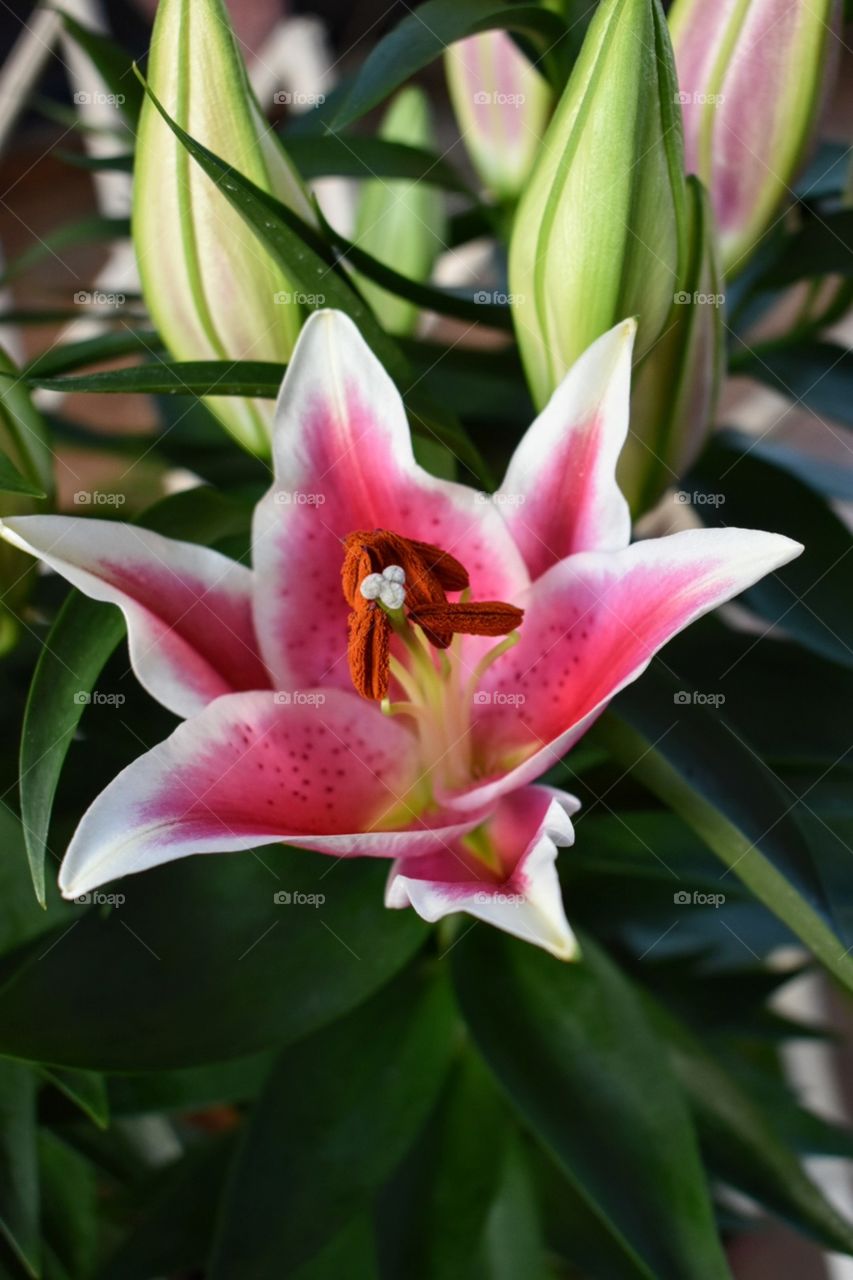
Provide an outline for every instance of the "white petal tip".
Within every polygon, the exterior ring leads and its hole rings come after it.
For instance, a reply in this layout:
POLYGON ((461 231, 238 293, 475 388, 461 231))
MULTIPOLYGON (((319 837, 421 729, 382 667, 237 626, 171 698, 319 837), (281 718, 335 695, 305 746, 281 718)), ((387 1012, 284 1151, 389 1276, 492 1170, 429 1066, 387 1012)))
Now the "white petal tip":
POLYGON ((13 526, 15 521, 7 519, 0 519, 0 537, 9 544, 32 555, 36 554, 31 545, 16 532, 13 526))
POLYGON ((559 942, 552 944, 543 944, 546 950, 555 957, 560 960, 566 962, 575 962, 581 959, 581 951, 576 939, 573 934, 569 934, 559 942))

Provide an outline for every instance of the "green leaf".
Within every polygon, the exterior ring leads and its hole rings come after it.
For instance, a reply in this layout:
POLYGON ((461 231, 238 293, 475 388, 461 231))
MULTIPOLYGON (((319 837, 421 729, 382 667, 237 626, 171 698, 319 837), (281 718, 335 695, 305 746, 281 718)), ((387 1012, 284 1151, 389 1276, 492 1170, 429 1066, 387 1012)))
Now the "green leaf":
POLYGON ((545 1280, 554 1274, 545 1265, 545 1246, 536 1195, 521 1142, 514 1134, 510 1140, 501 1173, 501 1184, 487 1220, 484 1254, 486 1273, 490 1280, 516 1280, 520 1275, 535 1280, 545 1280))
POLYGON ((684 488, 700 499, 694 508, 706 524, 768 529, 788 536, 804 544, 804 553, 745 592, 743 600, 769 622, 781 624, 785 632, 817 654, 848 667, 853 666, 853 607, 848 585, 848 557, 853 547, 852 533, 817 494, 789 472, 741 449, 736 439, 717 435, 685 482, 684 488), (715 501, 701 501, 702 495, 712 496, 715 501))
MULTIPOLYGON (((557 1256, 566 1263, 570 1277, 606 1276, 608 1280, 649 1280, 649 1271, 643 1262, 625 1252, 619 1239, 614 1236, 589 1202, 545 1152, 538 1151, 529 1153, 528 1158, 533 1167, 544 1233, 549 1256, 557 1256)), ((548 1280, 553 1280, 554 1271, 548 1270, 548 1280)))
POLYGON ((368 1215, 362 1214, 352 1219, 342 1231, 325 1244, 321 1251, 293 1272, 289 1273, 291 1280, 340 1280, 344 1276, 349 1280, 381 1280, 377 1266, 372 1226, 368 1215))
POLYGON ((563 966, 541 950, 475 926, 452 951, 453 971, 464 1014, 475 1040, 515 1106, 543 1142, 550 1148, 579 1194, 642 1275, 659 1280, 711 1280, 730 1276, 715 1228, 712 1209, 693 1131, 663 1049, 648 1025, 635 992, 609 960, 588 937, 581 941, 581 960, 563 966))
MULTIPOLYGON (((829 197, 836 198, 844 192, 849 178, 849 147, 846 142, 822 140, 817 144, 811 157, 794 185, 794 191, 801 200, 814 201, 829 197)), ((846 14, 853 17, 849 1, 844 7, 846 14)))
POLYGON ((329 133, 318 136, 304 137, 290 133, 284 141, 288 154, 305 179, 310 180, 323 176, 332 175, 362 179, 380 178, 384 180, 404 179, 460 193, 471 194, 464 180, 443 157, 427 148, 381 138, 329 133))
POLYGON ((838 711, 839 705, 853 705, 853 671, 825 661, 792 642, 766 639, 757 645, 753 634, 732 631, 713 618, 705 618, 675 639, 666 652, 666 660, 683 678, 683 689, 712 691, 724 697, 723 718, 748 739, 763 759, 795 766, 815 765, 821 772, 850 755, 850 734, 838 711))
POLYGON ((128 1072, 109 1078, 109 1104, 114 1114, 174 1111, 196 1111, 219 1105, 250 1100, 256 1096, 272 1066, 272 1050, 251 1056, 189 1069, 170 1071, 128 1072))
POLYGON ((72 906, 61 901, 54 884, 50 884, 51 892, 46 910, 41 909, 34 896, 25 843, 24 833, 20 819, 4 803, 0 807, 0 932, 0 953, 5 953, 47 932, 73 915, 72 906))
POLYGON ((782 345, 772 348, 763 348, 738 354, 731 362, 732 371, 754 377, 820 416, 830 417, 848 427, 853 426, 853 409, 849 390, 853 371, 853 353, 833 343, 816 342, 812 343, 782 345))
MULTIPOLYGON (((830 908, 833 925, 847 948, 853 947, 853 870, 851 866, 853 833, 853 816, 840 814, 823 817, 814 810, 812 792, 806 787, 800 821, 808 839, 812 854, 830 908)), ((843 776, 843 790, 849 798, 853 792, 850 775, 846 772, 843 776)))
POLYGON ((413 384, 408 363, 397 344, 384 332, 369 307, 335 267, 327 247, 314 231, 291 210, 253 184, 188 134, 172 119, 147 86, 146 90, 160 114, 190 154, 214 182, 305 296, 308 311, 331 307, 344 311, 356 323, 362 335, 394 380, 408 392, 407 405, 416 430, 425 431, 446 444, 473 473, 488 483, 489 473, 478 453, 458 424, 441 405, 427 399, 413 384))
POLYGON ((109 156, 95 155, 87 153, 71 151, 58 147, 52 152, 57 158, 74 167, 94 172, 109 171, 132 173, 134 164, 134 154, 130 152, 124 152, 109 156))
POLYGON ((342 250, 342 258, 363 275, 397 296, 404 297, 424 309, 470 322, 511 331, 513 326, 511 311, 508 305, 478 299, 478 294, 468 297, 404 276, 334 230, 321 214, 323 228, 331 242, 342 250))
POLYGON ((238 361, 202 361, 180 362, 160 360, 150 364, 71 377, 27 376, 31 386, 65 392, 136 393, 204 396, 209 394, 272 398, 277 396, 286 366, 270 362, 238 361))
POLYGON ((651 1016, 671 1042, 673 1061, 678 1079, 694 1113, 702 1147, 713 1172, 830 1250, 853 1254, 853 1225, 840 1216, 804 1172, 794 1153, 779 1138, 773 1127, 772 1113, 751 1098, 685 1027, 658 1008, 651 1016))
POLYGON ((102 1075, 90 1071, 71 1070, 55 1067, 40 1067, 40 1073, 46 1081, 57 1088, 100 1128, 106 1128, 109 1122, 109 1105, 105 1081, 102 1075))
MULTIPOLYGON (((41 499, 46 497, 45 491, 24 478, 16 469, 5 453, 0 452, 0 492, 21 494, 41 499)), ((0 378, 0 388, 3 382, 0 378)))
MULTIPOLYGON (((48 257, 56 257, 58 251, 82 244, 99 244, 113 239, 126 238, 130 235, 130 223, 128 218, 112 218, 99 215, 89 215, 79 220, 65 225, 46 235, 11 262, 0 276, 0 285, 4 285, 48 257)), ((69 284, 77 280, 69 271, 69 284)))
POLYGON ((778 441, 772 437, 762 440, 736 432, 725 432, 726 437, 736 442, 742 452, 749 448, 757 457, 766 459, 770 464, 787 470, 817 492, 831 498, 839 498, 845 501, 853 501, 853 468, 842 468, 829 458, 822 458, 806 451, 798 445, 789 445, 778 441))
POLYGON ((25 308, 12 307, 0 310, 0 325, 51 325, 80 319, 80 310, 75 307, 59 307, 25 308))
POLYGON ((36 1115, 36 1076, 27 1066, 0 1060, 0 1236, 4 1237, 29 1275, 38 1277, 41 1272, 41 1257, 36 1115))
POLYGON ((220 1228, 209 1271, 211 1280, 228 1280, 238 1272, 243 1280, 265 1280, 272 1274, 289 1275, 348 1224, 404 1154, 429 1112, 444 1077, 452 1048, 454 1009, 446 981, 440 974, 406 974, 343 1020, 285 1051, 252 1115, 223 1206, 220 1228))
POLYGON ((132 58, 128 52, 106 36, 83 25, 68 13, 63 13, 63 22, 68 33, 87 55, 109 91, 117 97, 117 105, 131 129, 135 131, 144 96, 142 89, 133 73, 132 58))
POLYGON ((42 1187, 42 1212, 45 1253, 45 1280, 86 1280, 93 1272, 97 1248, 99 1201, 95 1173, 91 1163, 47 1129, 39 1134, 39 1159, 42 1187))
POLYGON ((21 804, 27 853, 35 892, 39 902, 45 906, 46 894, 44 861, 48 843, 51 809, 64 760, 91 690, 106 661, 124 634, 125 625, 120 611, 73 592, 66 600, 47 638, 36 665, 26 707, 20 747, 20 778, 21 804))
POLYGON ((24 367, 23 374, 25 380, 32 385, 37 385, 36 380, 51 378, 83 366, 130 354, 144 353, 148 355, 156 354, 162 347, 159 338, 155 333, 147 331, 141 332, 125 328, 120 331, 107 333, 53 347, 37 356, 24 367))
POLYGON ((515 347, 508 346, 495 350, 483 350, 467 347, 447 348, 433 342, 407 339, 402 344, 413 365, 416 374, 432 394, 445 396, 464 421, 481 423, 491 449, 497 447, 509 454, 535 414, 515 347))
POLYGON ((382 904, 386 868, 371 861, 342 860, 328 881, 328 859, 275 846, 255 853, 188 858, 122 882, 119 905, 108 911, 78 906, 79 920, 6 958, 0 995, 0 1051, 14 1057, 93 1070, 139 1071, 188 1067, 251 1054, 301 1037, 350 1010, 399 970, 422 943, 427 929, 413 913, 389 913, 382 904), (280 890, 327 899, 318 906, 276 904, 274 894, 280 890))
POLYGON ((783 921, 846 986, 853 988, 853 963, 830 925, 827 905, 808 845, 790 813, 794 803, 773 774, 739 736, 703 706, 676 702, 680 681, 664 673, 658 659, 639 683, 623 691, 597 728, 617 760, 686 822, 733 872, 783 921))
POLYGON ((136 1198, 134 1226, 99 1274, 99 1280, 149 1280, 153 1277, 185 1273, 203 1267, 215 1226, 217 1207, 234 1149, 234 1134, 227 1134, 201 1142, 190 1148, 182 1158, 170 1166, 136 1198))
POLYGON ((564 43, 569 44, 567 26, 556 13, 531 5, 505 5, 489 0, 428 0, 410 13, 375 46, 360 69, 335 118, 335 129, 339 130, 351 124, 379 104, 413 75, 440 56, 448 45, 475 33, 498 28, 506 29, 532 38, 558 90, 564 85, 565 69, 558 55, 564 43))
MULTIPOLYGON (((577 841, 570 858, 560 859, 564 901, 569 902, 574 923, 634 957, 648 953, 657 961, 672 957, 680 969, 689 972, 690 959, 700 954, 715 966, 741 965, 748 954, 739 938, 748 938, 751 948, 760 954, 793 941, 789 932, 734 876, 721 883, 724 868, 702 841, 679 817, 664 810, 627 808, 627 796, 609 814, 596 809, 597 799, 625 770, 613 759, 586 799, 578 820, 577 841), (703 898, 691 901, 689 909, 676 905, 674 894, 685 891, 703 898), (725 902, 718 901, 723 889, 725 902)), ((558 784, 583 794, 583 790, 565 778, 558 784)), ((633 803, 639 803, 633 785, 629 785, 633 803)))
POLYGON ((805 278, 834 274, 853 276, 853 209, 839 209, 834 211, 822 212, 819 217, 808 218, 805 225, 783 242, 779 250, 779 257, 760 279, 759 288, 778 289, 805 278))
MULTIPOLYGON (((0 347, 0 448, 3 452, 1 471, 7 492, 16 492, 39 498, 54 494, 54 459, 49 430, 43 417, 34 404, 17 366, 0 347)), ((33 509, 30 503, 23 507, 16 504, 11 507, 5 506, 6 515, 24 509, 33 509)))
MULTIPOLYGON (((39 903, 45 904, 45 861, 53 801, 65 758, 96 679, 126 630, 122 614, 114 606, 93 601, 75 591, 68 596, 45 642, 35 668, 25 710, 20 749, 21 811, 33 884, 39 903)), ((144 515, 140 522, 166 535, 210 543, 234 530, 235 508, 210 490, 197 489, 168 500, 144 515)))
POLYGON ((467 1280, 476 1273, 476 1264, 486 1244, 486 1232, 490 1211, 497 1196, 504 1171, 509 1127, 505 1103, 479 1056, 469 1050, 456 1062, 438 1104, 416 1146, 392 1176, 379 1201, 376 1217, 383 1274, 417 1280, 467 1280))
POLYGON ((853 428, 853 407, 851 403, 850 388, 853 371, 853 352, 830 342, 809 343, 783 345, 773 349, 763 348, 740 355, 732 362, 732 371, 748 374, 806 407, 820 417, 827 417, 853 428))

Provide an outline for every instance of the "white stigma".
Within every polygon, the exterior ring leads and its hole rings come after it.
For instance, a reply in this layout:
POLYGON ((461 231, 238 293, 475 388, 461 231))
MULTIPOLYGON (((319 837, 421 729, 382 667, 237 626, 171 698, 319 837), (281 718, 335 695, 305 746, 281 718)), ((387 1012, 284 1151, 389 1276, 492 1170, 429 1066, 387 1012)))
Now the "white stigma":
POLYGON ((380 593, 380 600, 388 608, 392 610, 397 610, 401 608, 405 600, 405 587, 401 584, 390 582, 386 582, 380 593))
POLYGON ((389 609, 396 610, 401 608, 405 600, 405 573, 401 566, 391 564, 380 574, 375 573, 367 576, 360 584, 359 589, 364 598, 370 600, 378 600, 389 609))

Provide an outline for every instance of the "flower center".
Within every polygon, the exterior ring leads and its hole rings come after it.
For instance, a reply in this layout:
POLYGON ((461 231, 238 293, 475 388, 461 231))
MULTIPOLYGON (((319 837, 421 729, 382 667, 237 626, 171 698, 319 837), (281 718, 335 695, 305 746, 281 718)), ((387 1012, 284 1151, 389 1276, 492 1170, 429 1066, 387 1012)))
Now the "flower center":
POLYGON ((351 532, 344 541, 343 592, 350 606, 348 660, 353 685, 363 697, 379 701, 385 714, 409 716, 419 736, 424 766, 423 808, 431 804, 436 781, 449 788, 465 784, 474 774, 470 736, 472 702, 480 680, 491 663, 516 642, 523 611, 508 603, 493 601, 473 602, 468 597, 469 575, 462 564, 442 548, 405 538, 388 530, 351 532), (463 647, 462 635, 505 637, 474 663, 463 647), (463 593, 461 600, 449 601, 448 593, 463 593))

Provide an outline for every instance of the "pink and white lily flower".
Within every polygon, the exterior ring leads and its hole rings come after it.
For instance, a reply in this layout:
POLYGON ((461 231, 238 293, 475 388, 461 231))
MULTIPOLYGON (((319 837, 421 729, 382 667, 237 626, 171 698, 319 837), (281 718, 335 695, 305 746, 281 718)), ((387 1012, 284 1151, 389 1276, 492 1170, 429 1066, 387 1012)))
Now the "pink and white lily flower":
POLYGON ((626 436, 634 323, 626 320, 597 340, 572 368, 518 446, 499 493, 489 496, 429 474, 416 463, 399 392, 347 317, 322 311, 306 322, 281 388, 275 415, 273 485, 254 512, 252 570, 208 549, 114 522, 44 515, 5 520, 2 533, 92 597, 118 604, 126 617, 133 670, 151 695, 185 720, 172 735, 122 771, 83 816, 62 864, 59 887, 69 899, 116 879, 190 854, 240 850, 278 842, 339 857, 389 858, 388 907, 412 906, 428 922, 460 910, 569 959, 576 947, 564 913, 555 863, 558 848, 573 843, 574 797, 536 782, 582 735, 617 692, 640 675, 654 654, 682 628, 798 554, 800 545, 776 534, 733 529, 693 530, 630 545, 629 510, 615 482, 615 465, 626 436), (436 601, 422 614, 423 582, 382 547, 416 548, 436 601), (362 625, 380 637, 378 667, 353 649, 362 625), (370 550, 350 557, 342 591, 341 565, 361 530, 370 550), (456 602, 446 599, 466 581, 471 585, 456 602))

